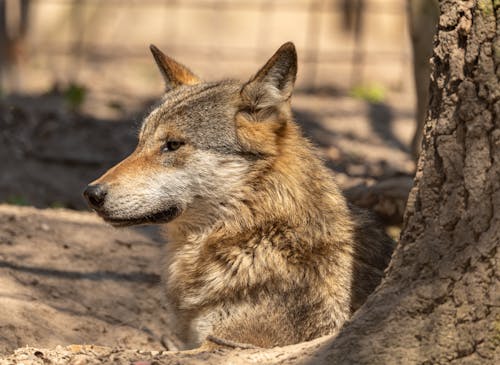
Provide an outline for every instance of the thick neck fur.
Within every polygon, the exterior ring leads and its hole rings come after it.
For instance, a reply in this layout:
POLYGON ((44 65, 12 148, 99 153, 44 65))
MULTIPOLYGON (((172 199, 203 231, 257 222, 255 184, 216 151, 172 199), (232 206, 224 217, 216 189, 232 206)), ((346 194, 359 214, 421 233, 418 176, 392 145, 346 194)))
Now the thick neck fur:
POLYGON ((333 178, 308 142, 304 139, 298 127, 286 112, 287 119, 278 132, 276 152, 272 155, 255 161, 241 186, 228 199, 204 226, 184 221, 169 223, 169 241, 180 249, 186 243, 202 244, 207 241, 220 240, 231 237, 233 242, 249 239, 253 232, 259 232, 262 228, 281 227, 294 230, 305 236, 309 244, 328 245, 334 243, 336 237, 344 237, 353 230, 346 202, 333 178))

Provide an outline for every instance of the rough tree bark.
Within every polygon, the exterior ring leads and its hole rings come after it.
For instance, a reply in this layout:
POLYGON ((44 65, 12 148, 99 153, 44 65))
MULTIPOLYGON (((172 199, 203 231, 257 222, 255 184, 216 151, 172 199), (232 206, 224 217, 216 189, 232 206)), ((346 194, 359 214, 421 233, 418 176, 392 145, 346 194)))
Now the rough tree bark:
MULTIPOLYGON (((210 352, 160 353, 148 357, 158 363, 215 364, 229 363, 292 364, 491 364, 500 364, 500 288, 499 284, 500 200, 500 39, 500 2, 496 0, 461 1, 443 0, 440 4, 441 13, 437 39, 434 50, 430 110, 424 132, 424 148, 419 161, 417 174, 407 207, 403 232, 384 281, 338 336, 286 347, 267 350, 238 350, 210 352)), ((101 353, 98 360, 123 360, 132 358, 130 352, 113 350, 101 353)))

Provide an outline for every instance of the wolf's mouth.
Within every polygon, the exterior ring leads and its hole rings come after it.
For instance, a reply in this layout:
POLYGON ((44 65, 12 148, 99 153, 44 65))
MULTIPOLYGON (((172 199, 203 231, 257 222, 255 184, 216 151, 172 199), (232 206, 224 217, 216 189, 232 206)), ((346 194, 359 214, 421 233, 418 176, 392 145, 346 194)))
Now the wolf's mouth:
POLYGON ((141 217, 119 218, 113 218, 106 215, 102 213, 100 215, 105 221, 111 224, 116 227, 120 227, 136 225, 147 224, 152 224, 167 223, 171 221, 179 215, 181 211, 178 207, 174 206, 166 210, 159 212, 147 215, 141 217))

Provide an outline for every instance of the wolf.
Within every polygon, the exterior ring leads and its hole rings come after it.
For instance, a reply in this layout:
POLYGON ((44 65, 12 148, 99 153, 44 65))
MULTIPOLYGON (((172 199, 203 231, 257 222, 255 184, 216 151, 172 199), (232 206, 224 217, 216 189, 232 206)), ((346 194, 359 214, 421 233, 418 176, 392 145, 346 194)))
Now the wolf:
POLYGON ((349 205, 332 176, 294 120, 291 108, 291 99, 297 72, 297 55, 294 43, 288 42, 281 46, 257 73, 246 82, 231 80, 204 82, 190 70, 151 45, 151 51, 164 79, 166 89, 162 99, 142 123, 134 152, 87 187, 84 194, 90 205, 105 221, 117 227, 144 224, 162 224, 166 225, 167 243, 162 274, 168 311, 173 317, 178 349, 192 349, 202 345, 274 347, 301 342, 337 332, 380 282, 391 255, 393 242, 368 212, 349 205))

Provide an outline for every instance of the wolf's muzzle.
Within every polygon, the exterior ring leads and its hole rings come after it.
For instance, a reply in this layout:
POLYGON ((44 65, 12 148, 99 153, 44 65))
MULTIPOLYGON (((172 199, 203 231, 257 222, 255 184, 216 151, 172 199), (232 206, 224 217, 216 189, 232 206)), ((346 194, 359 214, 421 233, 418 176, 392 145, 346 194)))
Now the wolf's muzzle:
POLYGON ((97 210, 103 206, 107 193, 106 185, 102 184, 95 184, 91 185, 88 185, 83 194, 90 206, 92 208, 97 210))

